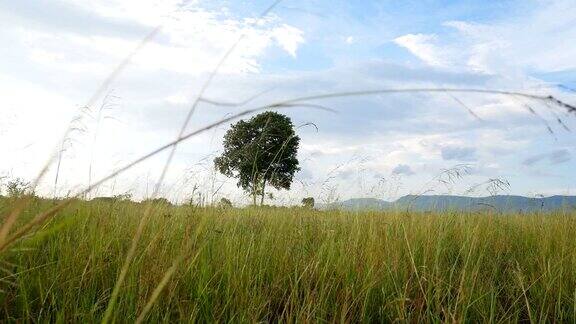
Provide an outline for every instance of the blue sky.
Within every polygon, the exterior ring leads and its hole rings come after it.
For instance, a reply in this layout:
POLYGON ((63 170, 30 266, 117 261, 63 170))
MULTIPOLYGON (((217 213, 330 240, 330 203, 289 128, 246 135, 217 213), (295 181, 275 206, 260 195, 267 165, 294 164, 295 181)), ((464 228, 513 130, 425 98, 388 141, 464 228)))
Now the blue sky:
MULTIPOLYGON (((58 195, 64 195, 87 185, 91 163, 93 178, 98 178, 175 137, 194 98, 216 63, 240 35, 245 35, 205 93, 208 98, 238 103, 262 92, 251 104, 234 108, 201 106, 188 129, 192 130, 237 110, 293 97, 339 91, 425 87, 504 89, 543 95, 552 94, 569 102, 576 102, 574 92, 567 90, 576 86, 576 46, 570 41, 576 38, 576 4, 571 0, 490 1, 283 1, 265 17, 257 18, 271 1, 191 1, 179 9, 179 0, 97 0, 93 1, 43 0, 0 2, 0 40, 4 45, 0 64, 0 144, 6 155, 0 162, 0 176, 33 178, 59 141, 70 120, 76 116, 99 85, 148 32, 160 24, 164 27, 134 58, 87 113, 80 114, 81 128, 65 146, 58 195)), ((441 93, 380 95, 324 100, 319 103, 338 110, 337 114, 303 108, 287 111, 297 125, 314 122, 319 128, 300 127, 302 168, 291 191, 276 192, 275 203, 288 204, 310 195, 322 200, 370 197, 393 199, 401 195, 420 192, 462 194, 476 184, 499 178, 511 183, 505 193, 528 195, 574 194, 576 175, 574 171, 575 135, 556 122, 560 116, 568 128, 576 130, 574 118, 558 108, 501 96, 457 94, 456 98, 441 93), (449 186, 433 179, 443 170, 457 166, 467 171, 465 176, 449 186), (482 120, 467 112, 471 108, 482 120), (527 104, 537 112, 528 112, 527 104)), ((214 198, 227 195, 239 203, 246 199, 233 180, 214 174, 211 161, 219 152, 226 125, 195 138, 180 146, 162 193, 174 200, 186 199, 195 185, 214 198)), ((100 188, 93 195, 110 195, 129 191, 139 198, 148 195, 166 157, 160 155, 100 188)), ((52 167, 38 191, 52 194, 55 173, 52 167)), ((475 195, 490 194, 480 186, 475 195)))

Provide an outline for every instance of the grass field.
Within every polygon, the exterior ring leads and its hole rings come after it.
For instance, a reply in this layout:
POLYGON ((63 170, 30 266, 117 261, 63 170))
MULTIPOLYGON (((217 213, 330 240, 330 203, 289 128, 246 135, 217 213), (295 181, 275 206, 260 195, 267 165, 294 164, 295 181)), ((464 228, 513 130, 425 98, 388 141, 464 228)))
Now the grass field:
MULTIPOLYGON (((576 218, 568 214, 522 215, 374 213, 321 212, 296 208, 229 209, 156 206, 113 310, 112 318, 120 322, 136 320, 148 304, 146 315, 140 318, 149 321, 225 321, 240 322, 281 321, 296 322, 372 322, 413 321, 485 322, 550 321, 573 322, 576 318, 576 218)), ((59 213, 50 223, 12 247, 2 255, 1 303, 0 318, 16 322, 29 321, 92 322, 101 320, 144 207, 132 202, 86 202, 78 201, 59 213)), ((52 202, 36 200, 22 217, 28 217, 52 202)), ((4 198, 1 206, 3 215, 12 203, 4 198)))

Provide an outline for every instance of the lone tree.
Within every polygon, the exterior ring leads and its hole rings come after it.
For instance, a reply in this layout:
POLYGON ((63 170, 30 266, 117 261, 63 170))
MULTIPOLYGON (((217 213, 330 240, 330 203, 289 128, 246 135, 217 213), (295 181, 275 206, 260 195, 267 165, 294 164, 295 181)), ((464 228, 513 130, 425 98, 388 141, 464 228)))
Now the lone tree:
POLYGON ((218 207, 221 208, 225 209, 226 208, 232 208, 233 206, 232 202, 228 199, 223 197, 218 204, 218 207))
POLYGON ((315 202, 314 198, 312 197, 307 197, 302 199, 302 204, 304 208, 306 208, 310 209, 314 208, 315 202))
POLYGON ((252 195, 253 205, 256 205, 257 196, 261 197, 260 205, 264 202, 266 186, 268 184, 277 189, 290 189, 291 184, 295 173, 300 170, 297 155, 300 139, 296 134, 290 118, 276 112, 268 111, 253 117, 247 121, 242 120, 233 125, 227 132, 224 138, 224 153, 213 161, 218 171, 226 176, 239 178, 237 185, 252 195))

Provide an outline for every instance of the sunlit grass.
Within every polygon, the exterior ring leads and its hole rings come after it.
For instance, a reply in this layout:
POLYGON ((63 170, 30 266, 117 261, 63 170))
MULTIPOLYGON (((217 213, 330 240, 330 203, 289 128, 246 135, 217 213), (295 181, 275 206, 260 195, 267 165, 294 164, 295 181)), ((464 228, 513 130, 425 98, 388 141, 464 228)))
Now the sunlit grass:
MULTIPOLYGON (((163 205, 154 208, 113 311, 113 318, 119 321, 134 321, 141 313, 162 280, 169 278, 146 315, 148 321, 232 321, 236 322, 283 321, 472 321, 576 321, 576 218, 566 213, 534 215, 444 214, 368 213, 324 212, 295 208, 225 209, 210 208, 172 207, 163 205), (165 273, 175 265, 177 269, 168 278, 165 273)), ((78 201, 63 209, 47 226, 8 249, 1 257, 1 318, 17 321, 97 321, 101 319, 144 209, 144 205, 128 202, 88 202, 78 201)), ((22 223, 53 202, 36 200, 21 218, 22 223)), ((3 212, 12 202, 3 199, 3 212)))

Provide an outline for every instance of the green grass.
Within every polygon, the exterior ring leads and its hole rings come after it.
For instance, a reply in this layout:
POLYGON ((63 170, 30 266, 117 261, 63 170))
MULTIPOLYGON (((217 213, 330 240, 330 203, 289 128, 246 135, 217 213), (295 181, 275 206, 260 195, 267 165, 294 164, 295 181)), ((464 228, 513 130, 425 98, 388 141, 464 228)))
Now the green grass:
MULTIPOLYGON (((133 322, 140 314, 170 267, 177 266, 145 318, 150 322, 195 321, 259 322, 264 321, 345 322, 440 321, 459 322, 576 321, 576 217, 564 213, 540 215, 435 214, 320 212, 294 208, 224 209, 157 206, 142 238, 112 314, 117 322, 133 322)), ((92 322, 101 320, 133 236, 145 208, 140 204, 78 201, 64 209, 49 224, 12 247, 0 257, 0 318, 4 321, 29 321, 92 322)), ((47 207, 50 202, 37 200, 22 217, 21 222, 47 207)), ((7 199, 0 202, 2 215, 11 207, 7 199)))

